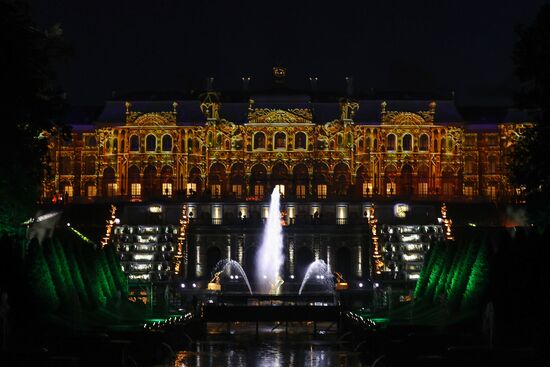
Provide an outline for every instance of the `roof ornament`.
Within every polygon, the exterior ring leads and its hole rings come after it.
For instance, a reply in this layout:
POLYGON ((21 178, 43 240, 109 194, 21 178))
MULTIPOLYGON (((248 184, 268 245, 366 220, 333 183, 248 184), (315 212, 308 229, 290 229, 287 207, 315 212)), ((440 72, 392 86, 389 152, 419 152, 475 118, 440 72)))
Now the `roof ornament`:
POLYGON ((386 112, 387 102, 385 101, 384 100, 381 104, 381 113, 383 116, 386 112))
POLYGON ((130 114, 130 110, 131 104, 129 101, 126 101, 125 104, 126 113, 127 115, 130 114))
POLYGON ((173 109, 173 113, 176 114, 177 114, 177 110, 178 104, 175 100, 172 104, 173 109))
POLYGON ((205 97, 200 105, 200 110, 210 122, 219 120, 219 110, 221 106, 217 93, 213 92, 207 92, 205 97))
POLYGON ((429 104, 429 112, 433 114, 435 114, 436 106, 437 105, 435 101, 432 100, 429 104))

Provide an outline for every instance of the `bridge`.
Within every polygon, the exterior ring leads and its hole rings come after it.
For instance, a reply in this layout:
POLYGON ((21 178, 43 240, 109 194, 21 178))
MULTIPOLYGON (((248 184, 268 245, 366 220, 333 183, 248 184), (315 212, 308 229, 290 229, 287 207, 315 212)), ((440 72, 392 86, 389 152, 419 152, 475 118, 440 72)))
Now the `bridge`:
POLYGON ((341 307, 334 296, 325 294, 295 295, 261 295, 225 294, 212 297, 203 305, 201 314, 203 322, 221 322, 230 324, 232 322, 256 322, 256 332, 258 332, 258 322, 284 322, 287 328, 289 322, 313 322, 315 334, 317 322, 331 322, 339 324, 341 313, 341 307))

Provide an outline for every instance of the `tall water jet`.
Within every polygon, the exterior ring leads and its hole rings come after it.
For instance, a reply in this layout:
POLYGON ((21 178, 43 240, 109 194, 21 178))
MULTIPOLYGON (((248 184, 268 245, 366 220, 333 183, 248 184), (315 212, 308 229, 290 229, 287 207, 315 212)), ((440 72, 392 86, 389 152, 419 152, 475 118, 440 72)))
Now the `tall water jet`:
POLYGON ((274 189, 271 195, 271 199, 268 216, 264 229, 262 243, 257 255, 257 282, 260 292, 274 294, 278 293, 282 284, 282 279, 280 275, 280 270, 284 260, 282 231, 280 207, 280 194, 278 189, 274 189))

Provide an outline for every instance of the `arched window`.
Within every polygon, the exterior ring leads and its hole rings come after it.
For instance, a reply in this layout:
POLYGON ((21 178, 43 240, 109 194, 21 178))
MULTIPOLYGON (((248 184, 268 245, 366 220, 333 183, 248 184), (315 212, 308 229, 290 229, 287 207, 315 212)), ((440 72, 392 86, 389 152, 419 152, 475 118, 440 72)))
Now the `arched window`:
POLYGON ((338 148, 343 148, 343 143, 344 145, 343 138, 343 134, 339 133, 337 136, 337 142, 338 148))
POLYGON ((419 139, 419 151, 428 151, 429 149, 429 138, 427 134, 422 134, 419 139))
POLYGON ((396 149, 396 136, 393 134, 389 134, 387 137, 387 150, 390 151, 395 151, 396 149))
POLYGON ((275 134, 274 141, 275 139, 274 143, 275 149, 285 149, 286 147, 286 137, 285 133, 281 132, 278 132, 275 134))
POLYGON ((262 132, 256 132, 254 136, 254 149, 265 149, 266 143, 265 138, 265 134, 262 132))
POLYGON ((411 151, 412 149, 412 136, 409 134, 405 134, 402 139, 402 145, 403 151, 411 151))
POLYGON ((495 173, 497 172, 498 160, 496 156, 489 156, 488 159, 488 173, 495 173))
POLYGON ((445 138, 442 138, 441 141, 441 153, 444 153, 446 149, 446 142, 445 138))
POLYGON ((466 156, 465 158, 464 169, 464 173, 467 174, 473 174, 474 172, 474 168, 475 162, 473 157, 471 156, 466 156))
POLYGON ((299 132, 295 134, 295 149, 306 149, 307 147, 307 138, 305 133, 303 132, 299 132))
POLYGON ((153 135, 148 135, 146 138, 146 151, 151 152, 157 151, 156 150, 156 137, 153 135))
POLYGON ((172 137, 169 135, 167 134, 162 137, 162 151, 168 152, 172 150, 172 137))
POLYGON ((62 156, 59 161, 59 174, 64 175, 68 175, 73 173, 72 170, 72 161, 70 157, 68 156, 62 156))
POLYGON ((434 152, 438 152, 438 140, 436 139, 434 139, 434 152))

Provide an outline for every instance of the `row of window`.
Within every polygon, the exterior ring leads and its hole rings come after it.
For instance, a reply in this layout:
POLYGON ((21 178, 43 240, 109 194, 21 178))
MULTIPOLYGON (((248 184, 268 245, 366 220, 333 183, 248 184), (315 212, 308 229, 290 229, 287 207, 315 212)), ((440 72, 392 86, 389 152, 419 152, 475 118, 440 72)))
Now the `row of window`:
MULTIPOLYGON (((455 195, 455 186, 453 183, 443 182, 441 194, 446 195, 455 195)), ((327 198, 327 191, 328 189, 326 184, 318 184, 316 187, 316 198, 323 199, 327 198)), ((131 196, 138 198, 142 196, 142 185, 139 183, 132 183, 130 189, 131 196)), ((258 184, 253 186, 253 197, 260 199, 264 197, 265 185, 258 184)), ((296 199, 306 199, 306 185, 299 184, 295 186, 296 199)), ((371 182, 367 182, 362 184, 362 197, 370 197, 373 193, 373 187, 371 182)), ((390 196, 398 194, 397 190, 397 186, 395 182, 387 182, 385 187, 386 195, 390 196)), ((107 186, 107 196, 114 196, 119 195, 118 183, 109 183, 107 186)), ((417 189, 416 195, 429 195, 427 182, 418 182, 417 189)), ((162 196, 172 197, 172 183, 162 183, 162 196)), ((212 198, 221 198, 221 184, 211 184, 212 198)), ((232 187, 232 191, 236 198, 243 198, 243 186, 235 183, 232 187)), ((495 185, 488 185, 485 190, 485 195, 491 198, 496 198, 497 188, 495 185)), ((477 193, 473 185, 463 185, 463 195, 468 196, 473 196, 477 193)), ((60 191, 69 198, 73 198, 73 187, 70 185, 64 185, 60 191)), ((95 197, 97 193, 96 185, 87 185, 85 194, 89 197, 95 197)), ((187 183, 187 192, 191 195, 197 191, 197 187, 195 183, 187 183)), ((282 197, 285 197, 285 185, 275 185, 282 197)))
MULTIPOLYGON (((283 132, 277 132, 274 136, 273 141, 273 145, 274 149, 287 149, 287 135, 283 132)), ((294 149, 307 149, 307 135, 303 132, 299 132, 294 135, 294 149)), ((253 145, 254 149, 266 149, 266 135, 262 132, 258 132, 254 134, 253 141, 253 145)))

